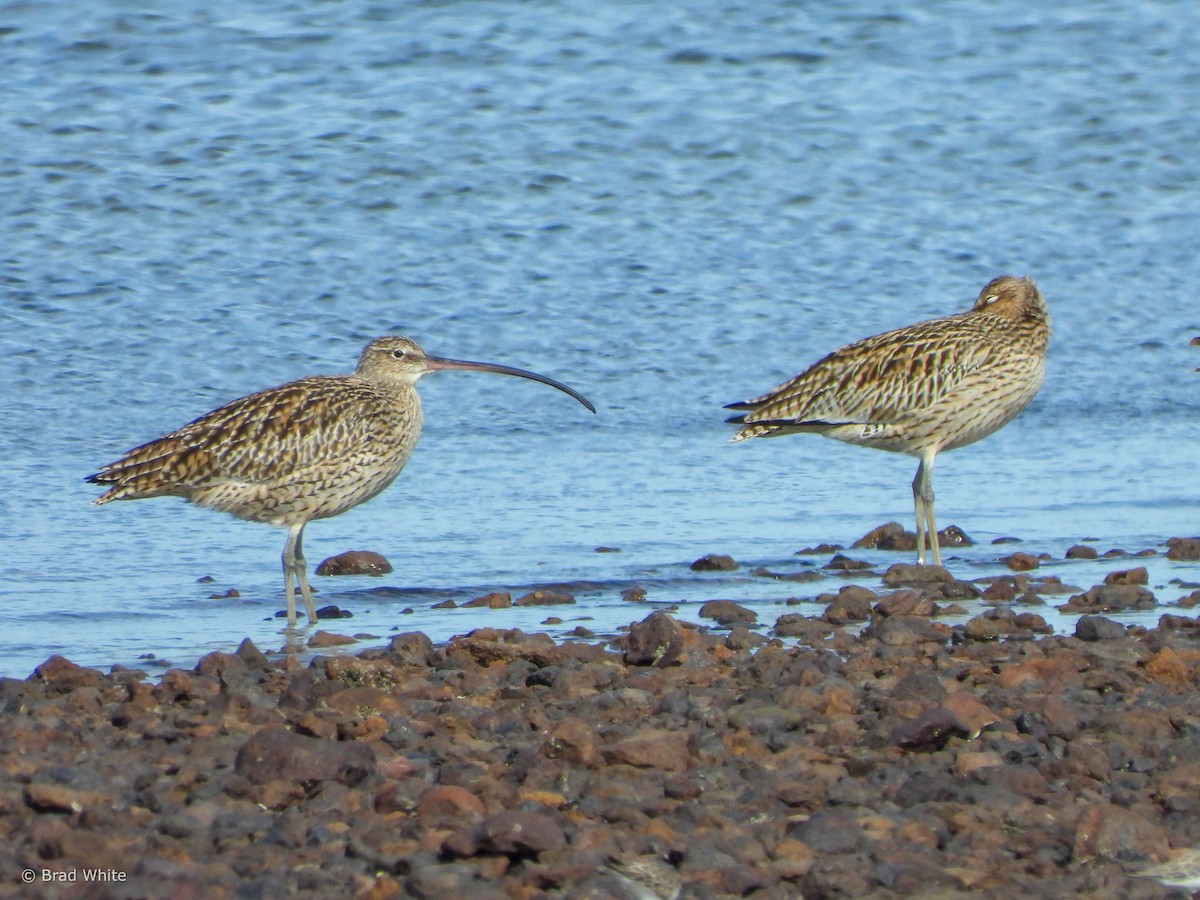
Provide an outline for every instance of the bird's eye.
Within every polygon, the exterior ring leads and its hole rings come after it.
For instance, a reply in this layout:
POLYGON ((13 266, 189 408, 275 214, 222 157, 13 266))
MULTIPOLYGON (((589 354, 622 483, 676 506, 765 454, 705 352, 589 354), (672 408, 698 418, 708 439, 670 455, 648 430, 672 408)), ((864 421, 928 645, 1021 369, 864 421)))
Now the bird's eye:
POLYGON ((998 299, 998 295, 992 294, 987 296, 984 300, 984 305, 990 305, 998 299))
POLYGON ((402 359, 406 357, 407 353, 403 348, 398 348, 394 350, 393 349, 392 354, 393 358, 398 359, 402 359))

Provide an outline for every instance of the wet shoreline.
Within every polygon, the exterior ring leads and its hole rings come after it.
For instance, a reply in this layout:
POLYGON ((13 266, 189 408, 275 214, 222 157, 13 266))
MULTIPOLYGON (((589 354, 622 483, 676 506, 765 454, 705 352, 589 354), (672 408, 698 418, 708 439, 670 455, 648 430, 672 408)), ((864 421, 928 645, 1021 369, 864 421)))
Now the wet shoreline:
POLYGON ((702 627, 630 597, 628 629, 563 637, 484 627, 437 645, 415 630, 350 656, 335 635, 339 622, 322 624, 340 655, 262 653, 250 642, 156 674, 118 667, 108 675, 52 656, 27 679, 1 679, 5 872, 33 872, 29 885, 10 883, 15 896, 278 896, 297 891, 364 897, 498 897, 1093 896, 1166 897, 1170 889, 1135 872, 1200 844, 1200 622, 1185 609, 1163 610, 1155 627, 1122 625, 1104 613, 1153 598, 1132 564, 1068 600, 1080 615, 1071 634, 1056 634, 1024 598, 1053 583, 1017 569, 980 589, 939 570, 893 563, 876 592, 853 584, 829 593, 820 616, 785 611, 771 626, 732 601, 709 601, 702 627), (986 611, 948 625, 958 595, 969 587, 992 601, 986 611))

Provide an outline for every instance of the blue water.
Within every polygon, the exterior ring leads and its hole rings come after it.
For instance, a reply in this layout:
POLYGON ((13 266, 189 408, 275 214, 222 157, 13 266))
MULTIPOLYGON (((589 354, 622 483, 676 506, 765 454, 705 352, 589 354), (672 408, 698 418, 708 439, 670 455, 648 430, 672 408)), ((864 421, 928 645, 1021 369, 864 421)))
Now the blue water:
MULTIPOLYGON (((691 619, 699 601, 731 596, 773 621, 788 596, 808 600, 843 583, 783 584, 746 575, 751 565, 798 569, 794 550, 824 541, 848 543, 884 520, 910 521, 914 461, 807 436, 729 446, 721 405, 759 393, 841 344, 873 332, 964 309, 995 273, 1033 274, 1050 304, 1055 328, 1043 391, 1024 414, 996 436, 938 459, 938 522, 958 524, 981 543, 950 563, 963 578, 1000 573, 993 538, 1010 534, 1058 557, 1081 538, 1136 551, 1200 529, 1200 349, 1187 344, 1200 330, 1200 155, 1198 7, 1184 0, 905 4, 586 3, 211 2, 206 4, 0 4, 5 89, 0 94, 0 423, 0 674, 23 676, 53 652, 90 665, 135 664, 144 653, 185 666, 248 635, 266 649, 278 647, 283 533, 163 499, 93 508, 85 476, 123 451, 237 396, 308 373, 349 371, 370 336, 405 332, 434 353, 529 367, 569 382, 597 403, 597 416, 539 384, 456 372, 423 380, 427 428, 408 469, 384 496, 305 533, 310 563, 353 547, 382 551, 397 568, 389 577, 318 580, 321 597, 356 613, 331 629, 377 635, 422 629, 438 640, 480 625, 535 627, 549 614, 603 631, 644 616, 648 607, 621 602, 618 590, 635 582, 691 619), (582 581, 577 606, 507 612, 428 609, 438 598, 582 581), (746 564, 732 575, 692 575, 687 564, 706 552, 727 552, 746 564), (240 600, 208 600, 235 587, 240 600)), ((1188 592, 1170 580, 1200 581, 1200 565, 1171 563, 1151 558, 1151 586, 1164 603, 1188 592)), ((1085 589, 1122 562, 1069 563, 1050 570, 1085 589)), ((907 556, 861 554, 883 565, 907 556)))

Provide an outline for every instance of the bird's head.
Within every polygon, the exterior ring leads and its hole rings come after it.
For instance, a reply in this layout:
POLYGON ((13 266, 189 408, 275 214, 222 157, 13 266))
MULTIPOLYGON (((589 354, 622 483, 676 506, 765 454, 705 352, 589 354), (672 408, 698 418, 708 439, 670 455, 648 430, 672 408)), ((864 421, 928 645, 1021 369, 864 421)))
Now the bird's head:
POLYGON ((1048 321, 1048 309, 1038 287, 1031 277, 1018 278, 1011 275, 1001 275, 991 280, 980 293, 973 307, 973 311, 1015 319, 1036 319, 1048 321))
POLYGON ((530 379, 553 387, 571 396, 594 413, 593 404, 573 389, 553 379, 530 371, 498 364, 460 360, 428 355, 415 341, 403 336, 384 336, 371 341, 362 352, 356 373, 367 380, 384 383, 413 385, 420 377, 434 371, 452 369, 495 373, 530 379))

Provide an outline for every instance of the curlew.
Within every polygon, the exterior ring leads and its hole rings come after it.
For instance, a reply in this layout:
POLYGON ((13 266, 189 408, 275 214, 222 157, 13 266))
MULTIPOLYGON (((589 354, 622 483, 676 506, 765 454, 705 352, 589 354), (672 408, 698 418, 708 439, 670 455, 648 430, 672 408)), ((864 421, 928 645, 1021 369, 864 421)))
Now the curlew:
POLYGON ((931 476, 936 454, 978 441, 1006 424, 1025 407, 1041 387, 1050 328, 1047 307, 1032 278, 996 277, 982 290, 970 311, 919 323, 854 342, 831 353, 800 374, 760 397, 726 407, 747 412, 727 420, 741 426, 733 441, 810 431, 844 442, 916 456, 920 460, 913 486, 918 562, 924 564, 927 538, 935 566, 941 564, 931 476))
POLYGON ((298 583, 310 624, 317 622, 302 549, 303 530, 310 520, 333 517, 378 495, 401 473, 419 438, 423 412, 415 383, 432 371, 451 369, 491 372, 535 380, 561 390, 595 413, 595 407, 577 391, 546 376, 507 366, 429 356, 408 337, 388 336, 372 340, 363 350, 356 370, 349 375, 307 377, 235 400, 166 435, 134 448, 86 479, 109 487, 94 503, 172 495, 249 520, 289 528, 282 558, 289 627, 297 623, 293 582, 298 583))

